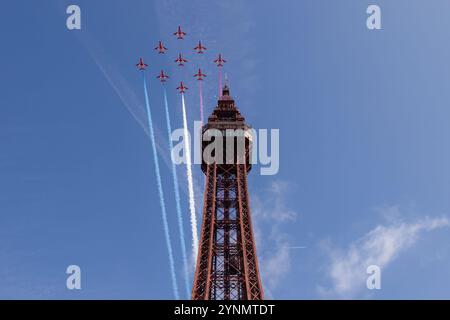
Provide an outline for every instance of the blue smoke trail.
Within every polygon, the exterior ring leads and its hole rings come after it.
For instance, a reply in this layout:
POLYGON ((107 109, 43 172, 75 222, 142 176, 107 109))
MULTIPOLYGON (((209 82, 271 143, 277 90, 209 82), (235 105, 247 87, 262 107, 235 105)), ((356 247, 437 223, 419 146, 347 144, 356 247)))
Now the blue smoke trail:
MULTIPOLYGON (((188 268, 188 263, 186 253, 186 246, 183 225, 184 227, 182 212, 180 202, 179 184, 177 176, 175 163, 172 160, 172 173, 174 190, 175 200, 178 222, 180 241, 182 254, 183 264, 185 276, 185 285, 188 298, 190 295, 189 277, 188 268)), ((171 125, 167 95, 166 89, 164 86, 164 98, 167 128, 169 143, 170 152, 171 156, 173 147, 171 137, 172 130, 171 125)))
POLYGON ((172 281, 173 291, 175 299, 179 300, 179 295, 177 281, 175 271, 173 253, 171 241, 168 224, 164 196, 161 179, 158 159, 157 155, 156 144, 154 135, 152 119, 147 87, 146 80, 144 72, 142 72, 144 86, 145 100, 148 118, 148 122, 151 141, 152 145, 156 177, 159 194, 162 217, 166 243, 169 257, 170 270, 172 281))

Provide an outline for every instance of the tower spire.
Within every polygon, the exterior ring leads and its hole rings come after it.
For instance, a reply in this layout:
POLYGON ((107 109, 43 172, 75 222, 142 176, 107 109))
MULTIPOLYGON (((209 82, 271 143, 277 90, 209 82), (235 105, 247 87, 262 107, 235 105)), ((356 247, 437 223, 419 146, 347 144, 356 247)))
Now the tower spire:
MULTIPOLYGON (((248 134, 229 136, 229 129, 236 132, 247 132, 250 128, 246 123, 229 94, 228 83, 222 89, 222 95, 219 99, 218 103, 202 129, 202 136, 210 135, 209 129, 221 132, 223 137, 222 150, 218 149, 212 159, 202 159, 202 170, 206 176, 205 193, 201 234, 192 294, 192 300, 263 300, 263 290, 260 277, 256 247, 253 231, 247 179, 247 175, 251 168, 251 149, 252 139, 248 134), (227 142, 230 138, 233 142, 237 155, 227 147, 227 142)), ((202 156, 209 147, 210 139, 202 139, 202 156)))

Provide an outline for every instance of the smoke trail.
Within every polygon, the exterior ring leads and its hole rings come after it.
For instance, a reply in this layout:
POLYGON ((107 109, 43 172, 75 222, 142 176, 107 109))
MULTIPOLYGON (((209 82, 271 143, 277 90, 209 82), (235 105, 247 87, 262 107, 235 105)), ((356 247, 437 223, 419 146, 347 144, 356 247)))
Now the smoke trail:
POLYGON ((199 88, 200 104, 200 113, 201 123, 203 126, 204 121, 203 106, 203 104, 202 81, 198 81, 199 83, 199 88))
POLYGON ((198 245, 197 222, 195 208, 195 200, 194 196, 193 179, 191 165, 191 159, 189 137, 187 122, 186 110, 185 103, 184 95, 182 92, 182 111, 183 115, 184 135, 184 146, 186 154, 186 163, 188 186, 189 201, 190 213, 190 219, 192 232, 193 244, 193 255, 194 261, 196 261, 198 249, 198 245))
POLYGON ((157 154, 155 138, 154 133, 150 106, 145 75, 142 71, 143 78, 145 98, 148 120, 149 131, 152 145, 156 178, 160 201, 161 210, 164 230, 166 243, 169 257, 170 270, 172 281, 173 291, 175 299, 179 300, 179 295, 178 288, 175 271, 173 253, 171 241, 168 224, 164 196, 161 179, 158 159, 157 154))
MULTIPOLYGON (((172 172, 175 200, 180 240, 183 264, 185 276, 185 285, 188 298, 190 295, 189 277, 188 268, 188 264, 186 254, 186 247, 184 235, 183 222, 182 212, 180 203, 179 184, 175 165, 172 160, 172 172)), ((172 154, 173 144, 172 146, 171 134, 172 130, 168 104, 166 88, 164 86, 164 98, 166 118, 168 134, 170 155, 172 154)))
POLYGON ((220 67, 218 67, 219 71, 219 97, 218 95, 219 99, 222 95, 222 68, 220 67))

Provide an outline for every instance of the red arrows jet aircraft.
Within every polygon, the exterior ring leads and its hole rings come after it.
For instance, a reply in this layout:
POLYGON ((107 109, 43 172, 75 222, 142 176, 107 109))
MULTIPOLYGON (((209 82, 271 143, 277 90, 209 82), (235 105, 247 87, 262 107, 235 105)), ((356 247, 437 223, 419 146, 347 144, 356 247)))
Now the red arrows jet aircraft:
POLYGON ((201 42, 202 41, 199 41, 197 46, 194 49, 195 51, 196 49, 198 54, 201 54, 206 50, 208 49, 202 45, 201 42))
POLYGON ((160 73, 157 77, 161 82, 166 82, 166 79, 170 78, 169 77, 168 75, 164 74, 164 72, 162 69, 160 73))
POLYGON ((217 59, 213 61, 215 62, 213 63, 216 63, 218 67, 222 67, 224 62, 225 64, 226 62, 227 61, 223 59, 221 55, 222 54, 219 54, 217 59))
POLYGON ((160 54, 164 54, 167 49, 163 44, 162 41, 159 41, 158 46, 154 48, 154 50, 158 50, 159 55, 160 54))
POLYGON ((141 57, 140 60, 138 64, 136 64, 136 68, 137 66, 139 70, 145 70, 145 69, 148 65, 144 63, 143 59, 141 57))
POLYGON ((181 52, 178 57, 174 62, 177 62, 178 64, 178 66, 184 66, 184 63, 189 61, 183 58, 182 57, 181 52))
POLYGON ((178 28, 176 32, 172 34, 175 34, 173 35, 177 36, 177 39, 183 39, 186 34, 186 33, 182 31, 180 26, 178 26, 178 28))
POLYGON ((180 91, 178 92, 182 94, 185 93, 185 90, 189 89, 183 85, 183 82, 181 82, 179 87, 175 88, 180 91))
POLYGON ((195 75, 194 73, 194 77, 197 77, 197 80, 201 81, 202 79, 203 81, 203 77, 206 77, 206 74, 203 74, 201 71, 201 69, 198 69, 198 71, 195 75))

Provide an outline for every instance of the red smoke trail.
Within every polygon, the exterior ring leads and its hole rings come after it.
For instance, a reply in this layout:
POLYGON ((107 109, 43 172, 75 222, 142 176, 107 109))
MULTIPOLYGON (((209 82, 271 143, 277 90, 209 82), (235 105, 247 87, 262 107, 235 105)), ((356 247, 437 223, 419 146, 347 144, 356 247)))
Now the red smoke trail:
POLYGON ((200 104, 200 113, 201 123, 203 126, 204 121, 203 104, 203 100, 202 85, 202 81, 199 81, 199 88, 200 104))
POLYGON ((222 69, 221 67, 217 67, 219 68, 219 99, 222 95, 222 69))

